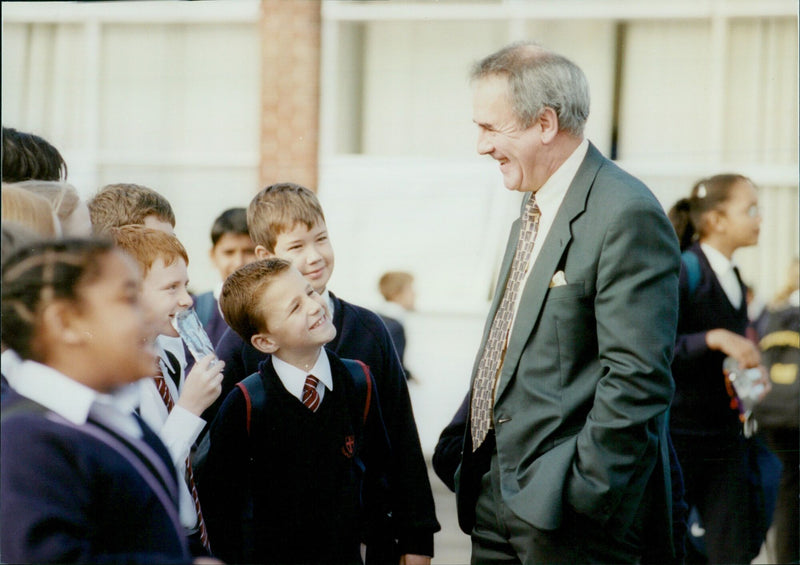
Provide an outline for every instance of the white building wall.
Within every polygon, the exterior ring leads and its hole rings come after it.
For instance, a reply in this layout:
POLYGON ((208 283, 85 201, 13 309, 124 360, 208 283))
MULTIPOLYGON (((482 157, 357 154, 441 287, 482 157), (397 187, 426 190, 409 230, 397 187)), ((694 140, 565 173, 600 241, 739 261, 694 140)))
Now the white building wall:
MULTIPOLYGON (((495 164, 476 155, 468 71, 474 61, 512 40, 532 38, 574 59, 587 73, 593 98, 587 135, 607 156, 612 148, 615 91, 620 93, 617 141, 619 164, 648 183, 666 208, 687 192, 696 178, 729 170, 744 172, 760 186, 764 221, 760 246, 739 253, 745 277, 765 299, 779 287, 791 256, 798 254, 798 76, 796 3, 792 0, 694 1, 586 0, 578 13, 573 4, 550 0, 523 2, 353 2, 323 1, 322 108, 319 194, 326 211, 338 262, 330 287, 354 303, 375 304, 377 277, 386 269, 404 268, 416 274, 420 313, 410 321, 408 362, 421 381, 411 392, 424 412, 423 441, 429 449, 465 390, 510 220, 517 213, 519 197, 504 190, 495 164)), ((247 204, 258 187, 260 88, 259 3, 254 0, 207 2, 16 2, 3 4, 2 124, 38 133, 60 148, 70 167, 69 179, 87 197, 110 182, 135 182, 156 188, 171 201, 178 217, 177 232, 190 253, 192 286, 200 292, 217 282, 207 257, 211 221, 223 208, 247 204)))

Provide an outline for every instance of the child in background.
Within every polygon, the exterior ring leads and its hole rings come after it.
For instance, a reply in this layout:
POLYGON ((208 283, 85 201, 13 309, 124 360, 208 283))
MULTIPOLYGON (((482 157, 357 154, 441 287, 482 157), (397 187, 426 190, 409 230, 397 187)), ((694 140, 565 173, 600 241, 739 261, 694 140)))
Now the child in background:
POLYGON ((756 188, 748 178, 734 174, 721 174, 697 182, 688 197, 681 200, 668 212, 683 250, 683 263, 679 280, 680 304, 678 330, 672 368, 675 381, 675 395, 670 411, 670 428, 675 448, 684 473, 687 503, 697 508, 705 530, 705 548, 710 563, 749 563, 758 553, 761 543, 751 544, 751 533, 756 531, 755 516, 748 509, 747 443, 744 438, 738 411, 732 407, 723 372, 723 360, 728 356, 734 358, 740 368, 762 368, 758 347, 744 335, 749 324, 744 286, 732 258, 735 250, 758 243, 761 219, 756 188))
POLYGON ((21 188, 15 184, 9 184, 3 183, 1 192, 2 200, 2 222, 10 221, 18 223, 30 229, 35 233, 44 238, 55 238, 61 236, 61 227, 57 217, 47 199, 39 195, 21 188))
POLYGON ((219 296, 223 283, 231 273, 242 266, 255 260, 254 245, 249 235, 245 208, 232 208, 224 211, 214 222, 211 232, 212 247, 210 251, 210 258, 220 275, 221 281, 215 290, 204 293, 195 297, 195 309, 213 345, 216 346, 225 331, 228 327, 221 314, 218 305, 219 296))
POLYGON ((210 445, 200 493, 208 522, 211 540, 219 557, 228 562, 275 563, 360 564, 361 515, 359 507, 361 476, 384 464, 388 448, 375 396, 367 396, 368 408, 358 397, 352 375, 339 358, 322 347, 336 336, 325 301, 287 260, 267 259, 244 266, 225 280, 220 300, 221 307, 234 332, 271 357, 260 365, 258 376, 263 383, 264 395, 248 394, 249 400, 238 387, 226 398, 211 428, 210 445))
POLYGON ((404 355, 406 344, 405 321, 406 314, 415 309, 416 294, 414 288, 414 278, 412 274, 404 271, 390 271, 383 274, 379 280, 379 290, 385 301, 379 309, 379 313, 389 331, 408 380, 412 379, 410 371, 406 368, 404 355))
MULTIPOLYGON (((139 265, 143 273, 141 299, 143 307, 154 327, 160 373, 141 381, 140 415, 161 437, 168 449, 177 470, 187 481, 182 481, 180 492, 181 521, 194 542, 199 542, 208 549, 207 537, 188 459, 192 447, 206 424, 200 414, 219 397, 224 363, 216 362, 212 354, 197 362, 184 378, 184 363, 171 351, 161 344, 162 337, 177 338, 178 334, 171 323, 176 313, 192 306, 192 300, 187 291, 188 279, 187 269, 188 259, 185 249, 175 236, 140 225, 130 225, 111 229, 109 233, 119 248, 129 253, 139 265)), ((199 553, 199 548, 195 545, 192 552, 199 553)))
POLYGON ((139 298, 140 274, 133 261, 108 243, 89 240, 67 240, 59 242, 42 242, 27 246, 4 262, 2 278, 2 336, 25 361, 7 375, 14 388, 3 397, 0 457, 0 550, 6 563, 188 563, 190 557, 178 516, 176 475, 167 450, 152 430, 135 418, 136 382, 155 371, 156 357, 139 298))
POLYGON ((87 204, 81 199, 73 185, 65 182, 34 180, 29 180, 15 184, 19 187, 40 195, 48 199, 59 220, 64 237, 88 237, 92 235, 92 225, 87 204))
POLYGON ((97 193, 88 203, 91 220, 95 233, 101 234, 107 232, 110 228, 128 225, 142 225, 168 233, 173 234, 176 221, 175 216, 169 201, 155 190, 140 185, 125 183, 107 185, 100 189, 97 193))
MULTIPOLYGON (((265 188, 254 197, 248 208, 247 221, 251 237, 256 246, 256 256, 261 259, 277 257, 290 261, 327 303, 337 335, 325 348, 342 358, 359 359, 368 365, 376 381, 381 410, 392 450, 388 478, 393 490, 393 513, 391 518, 398 536, 394 539, 367 541, 367 562, 397 562, 403 555, 408 565, 428 563, 433 553, 433 534, 440 529, 436 519, 432 493, 415 423, 404 372, 385 326, 375 313, 340 299, 326 288, 334 266, 334 254, 321 206, 313 192, 306 188, 292 183, 279 183, 265 188)), ((259 363, 267 358, 269 354, 255 348, 229 329, 217 346, 217 355, 226 362, 226 373, 223 385, 223 396, 245 377, 258 371, 259 363)))

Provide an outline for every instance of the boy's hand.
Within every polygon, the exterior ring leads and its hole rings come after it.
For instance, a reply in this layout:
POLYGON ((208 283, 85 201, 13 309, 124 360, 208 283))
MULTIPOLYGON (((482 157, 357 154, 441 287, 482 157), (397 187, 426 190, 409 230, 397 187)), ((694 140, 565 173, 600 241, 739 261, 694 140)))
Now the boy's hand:
POLYGON ((210 354, 197 362, 186 378, 177 403, 180 406, 199 417, 219 396, 221 392, 221 385, 223 378, 222 370, 225 364, 210 354), (217 361, 211 366, 212 361, 217 361))
POLYGON ((714 329, 706 332, 706 342, 709 348, 713 350, 718 350, 735 359, 738 363, 740 367, 745 369, 759 366, 761 359, 760 353, 757 346, 751 341, 744 337, 724 329, 714 329))
POLYGON ((400 559, 399 565, 430 565, 431 557, 423 555, 409 554, 403 554, 400 559))

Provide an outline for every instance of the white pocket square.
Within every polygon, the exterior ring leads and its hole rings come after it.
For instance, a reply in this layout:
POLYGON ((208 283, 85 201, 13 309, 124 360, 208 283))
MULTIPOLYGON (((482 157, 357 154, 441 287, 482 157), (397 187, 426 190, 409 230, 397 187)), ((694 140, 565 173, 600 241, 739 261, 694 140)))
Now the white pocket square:
POLYGON ((567 285, 567 281, 565 275, 563 271, 559 270, 553 276, 550 282, 549 287, 550 288, 567 285))

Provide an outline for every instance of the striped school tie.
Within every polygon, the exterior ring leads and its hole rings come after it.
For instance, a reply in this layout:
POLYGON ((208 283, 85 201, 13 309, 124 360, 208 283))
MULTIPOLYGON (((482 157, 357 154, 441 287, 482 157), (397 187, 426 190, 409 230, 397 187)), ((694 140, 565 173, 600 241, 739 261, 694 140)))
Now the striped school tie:
POLYGON ((320 404, 320 397, 316 387, 320 381, 314 375, 308 375, 305 381, 303 389, 302 400, 303 404, 313 412, 316 412, 320 404))
MULTIPOLYGON (((196 487, 192 468, 190 458, 186 458, 186 478, 191 494, 194 503, 197 516, 197 523, 201 542, 205 549, 211 554, 209 539, 200 504, 199 497, 196 487)), ((159 393, 169 413, 174 407, 174 401, 163 374, 158 374, 154 379, 159 393)))

